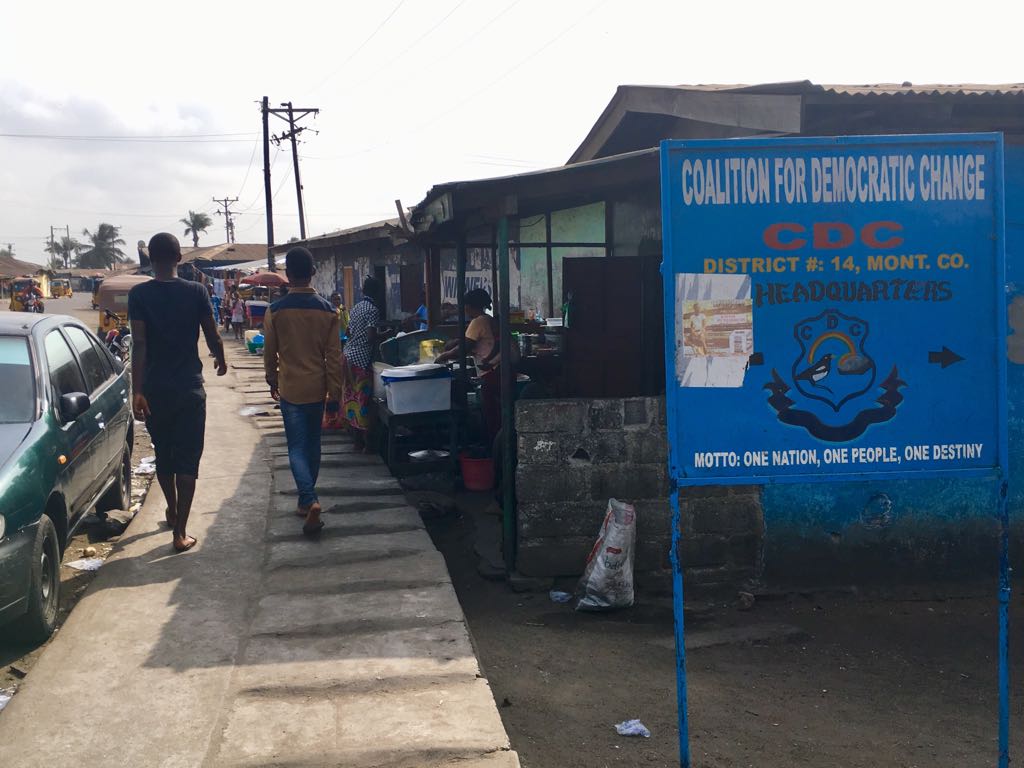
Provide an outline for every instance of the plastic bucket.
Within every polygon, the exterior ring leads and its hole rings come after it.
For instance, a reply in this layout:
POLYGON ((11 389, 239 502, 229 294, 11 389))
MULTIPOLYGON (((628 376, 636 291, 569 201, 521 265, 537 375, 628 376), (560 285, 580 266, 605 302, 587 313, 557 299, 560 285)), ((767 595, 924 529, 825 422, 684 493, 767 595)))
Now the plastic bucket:
POLYGON ((495 482, 495 470, 493 458, 474 458, 466 454, 460 454, 460 466, 464 486, 466 490, 477 491, 485 491, 493 489, 495 482))

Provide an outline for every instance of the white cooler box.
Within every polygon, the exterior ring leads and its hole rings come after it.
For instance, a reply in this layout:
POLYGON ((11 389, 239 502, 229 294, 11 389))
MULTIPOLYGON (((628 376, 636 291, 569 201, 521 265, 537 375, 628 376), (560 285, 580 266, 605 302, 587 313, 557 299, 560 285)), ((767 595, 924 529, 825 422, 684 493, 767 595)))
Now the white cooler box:
POLYGON ((435 364, 422 364, 389 369, 380 373, 385 392, 388 410, 395 414, 402 414, 432 411, 451 410, 451 373, 444 366, 435 364))

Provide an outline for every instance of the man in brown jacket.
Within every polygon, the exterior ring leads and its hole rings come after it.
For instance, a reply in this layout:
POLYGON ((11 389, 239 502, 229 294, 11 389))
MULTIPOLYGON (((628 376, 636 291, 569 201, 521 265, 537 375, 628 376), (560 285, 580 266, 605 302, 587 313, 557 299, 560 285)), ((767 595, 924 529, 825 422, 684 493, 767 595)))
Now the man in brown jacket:
POLYGON ((341 395, 342 380, 339 318, 330 303, 318 295, 309 285, 315 271, 311 254, 306 248, 294 247, 286 253, 286 272, 290 286, 288 294, 271 304, 264 318, 264 368, 272 397, 280 402, 288 446, 289 463, 298 491, 297 514, 304 518, 303 533, 308 536, 316 536, 325 524, 320 520, 321 508, 315 490, 321 459, 321 428, 326 398, 328 412, 336 412, 341 395))

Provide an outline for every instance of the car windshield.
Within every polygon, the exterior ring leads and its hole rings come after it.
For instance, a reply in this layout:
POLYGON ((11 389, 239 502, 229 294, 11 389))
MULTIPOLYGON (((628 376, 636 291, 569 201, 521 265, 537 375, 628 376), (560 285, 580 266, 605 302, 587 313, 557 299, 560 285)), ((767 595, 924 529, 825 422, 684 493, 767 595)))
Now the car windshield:
POLYGON ((23 337, 0 336, 0 391, 3 395, 0 399, 0 423, 20 423, 32 421, 35 403, 34 380, 27 339, 23 337))

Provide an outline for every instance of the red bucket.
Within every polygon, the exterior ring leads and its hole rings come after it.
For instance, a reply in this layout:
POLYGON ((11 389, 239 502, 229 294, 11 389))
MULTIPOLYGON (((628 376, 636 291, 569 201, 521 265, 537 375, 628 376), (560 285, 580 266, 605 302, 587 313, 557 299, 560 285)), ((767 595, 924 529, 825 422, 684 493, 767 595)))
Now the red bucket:
POLYGON ((466 454, 460 454, 460 466, 464 486, 466 490, 477 491, 484 491, 491 490, 495 483, 495 469, 493 459, 489 458, 474 458, 466 454))

